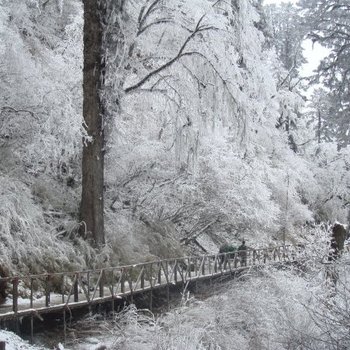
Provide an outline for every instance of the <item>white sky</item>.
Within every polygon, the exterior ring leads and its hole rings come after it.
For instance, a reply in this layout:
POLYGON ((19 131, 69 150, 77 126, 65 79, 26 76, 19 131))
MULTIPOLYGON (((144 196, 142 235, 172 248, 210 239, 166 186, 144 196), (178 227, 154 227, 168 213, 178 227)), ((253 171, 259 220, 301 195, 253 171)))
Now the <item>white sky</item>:
POLYGON ((264 0, 264 5, 275 4, 286 3, 290 2, 294 4, 295 4, 299 1, 297 0, 264 0))
MULTIPOLYGON (((301 75, 306 76, 311 75, 318 65, 321 59, 323 59, 330 51, 316 43, 313 46, 311 40, 305 40, 303 43, 304 54, 308 62, 301 67, 301 75)), ((292 2, 290 3, 296 4, 299 0, 264 0, 264 5, 274 4, 278 4, 292 2)))
POLYGON ((301 68, 301 72, 302 76, 307 76, 312 74, 313 72, 317 67, 321 59, 323 59, 329 52, 329 50, 319 44, 315 43, 314 46, 311 41, 312 40, 305 40, 302 45, 302 46, 304 50, 304 55, 308 61, 308 63, 304 64, 301 68))

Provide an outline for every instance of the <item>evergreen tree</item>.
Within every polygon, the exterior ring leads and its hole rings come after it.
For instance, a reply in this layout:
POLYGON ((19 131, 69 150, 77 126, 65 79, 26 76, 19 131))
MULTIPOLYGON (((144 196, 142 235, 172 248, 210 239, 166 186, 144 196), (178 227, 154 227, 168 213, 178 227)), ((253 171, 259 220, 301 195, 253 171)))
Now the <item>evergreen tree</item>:
POLYGON ((331 104, 331 111, 329 123, 332 127, 332 131, 339 147, 344 147, 350 143, 350 86, 349 82, 350 72, 350 25, 350 3, 346 0, 301 0, 300 5, 303 9, 305 25, 309 30, 309 38, 314 42, 316 42, 329 49, 330 53, 321 62, 317 70, 317 75, 316 82, 321 82, 329 91, 329 100, 331 104))
POLYGON ((283 64, 284 68, 288 71, 291 78, 298 76, 298 70, 305 61, 302 51, 302 42, 305 35, 305 30, 301 25, 301 18, 298 9, 291 3, 283 3, 277 6, 273 5, 266 6, 266 11, 270 21, 270 25, 272 33, 272 42, 276 49, 278 56, 283 64))

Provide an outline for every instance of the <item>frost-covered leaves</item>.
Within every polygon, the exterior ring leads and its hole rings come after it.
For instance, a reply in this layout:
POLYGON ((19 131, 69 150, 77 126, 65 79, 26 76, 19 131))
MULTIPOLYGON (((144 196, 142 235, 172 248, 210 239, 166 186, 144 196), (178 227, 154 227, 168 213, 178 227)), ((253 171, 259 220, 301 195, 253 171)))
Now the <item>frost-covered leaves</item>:
POLYGON ((65 13, 60 14, 54 2, 50 2, 44 7, 35 1, 5 1, 0 5, 2 18, 0 26, 0 34, 2 44, 0 51, 0 73, 3 82, 0 94, 0 136, 4 147, 10 147, 13 151, 14 155, 19 157, 24 165, 32 167, 34 171, 48 171, 56 173, 56 165, 72 160, 80 149, 81 123, 81 74, 79 70, 82 56, 82 45, 81 41, 82 21, 79 17, 79 3, 73 2, 64 7, 65 13), (52 165, 48 167, 43 167, 43 163, 52 165), (57 21, 51 21, 54 16, 57 21))
MULTIPOLYGON (((6 176, 0 176, 1 189, 0 190, 0 244, 2 253, 0 265, 3 270, 10 274, 19 273, 34 273, 49 272, 68 269, 75 268, 84 264, 82 257, 77 252, 69 241, 62 239, 61 233, 57 231, 50 226, 50 212, 55 217, 55 213, 51 207, 47 208, 46 219, 42 211, 42 207, 33 203, 32 196, 27 186, 6 176)), ((77 239, 77 246, 84 250, 84 245, 77 239)), ((57 211, 56 215, 61 214, 57 211)))
MULTIPOLYGON (((131 219, 142 218, 152 222, 176 224, 177 232, 173 233, 179 238, 192 237, 201 232, 216 232, 220 234, 228 230, 235 234, 265 237, 276 233, 285 220, 285 207, 289 200, 289 226, 301 223, 312 216, 300 200, 299 194, 302 186, 298 172, 308 173, 306 165, 288 149, 286 137, 275 126, 282 104, 284 116, 292 123, 296 117, 295 111, 302 101, 295 93, 278 88, 275 76, 278 64, 275 54, 266 48, 263 34, 256 25, 260 18, 255 5, 248 1, 240 1, 238 8, 231 3, 221 2, 213 7, 210 1, 183 1, 159 2, 149 18, 151 24, 158 19, 162 22, 152 26, 138 35, 134 34, 135 42, 130 46, 125 85, 127 93, 121 101, 122 113, 116 120, 116 128, 109 145, 107 179, 115 213, 110 216, 118 221, 132 211, 131 219), (178 59, 161 71, 156 70, 176 57, 203 14, 200 25, 210 29, 197 33, 187 43, 183 52, 189 54, 178 59), (152 72, 156 72, 150 79, 132 91, 127 90, 152 72), (291 179, 289 191, 286 188, 288 175, 291 179)), ((142 13, 141 4, 138 10, 130 13, 130 22, 137 23, 140 18, 137 14, 142 13)), ((147 2, 144 11, 150 6, 147 2)))
POLYGON ((309 35, 310 39, 328 48, 331 52, 321 62, 318 68, 318 81, 322 83, 329 89, 329 93, 331 97, 332 115, 328 116, 333 120, 333 136, 341 148, 349 144, 349 66, 350 44, 350 32, 349 28, 350 20, 350 7, 348 1, 324 1, 309 1, 303 0, 299 3, 303 9, 303 13, 306 25, 309 30, 309 35))
POLYGON ((318 181, 323 191, 315 191, 315 194, 317 194, 318 200, 313 203, 314 209, 320 220, 325 220, 329 217, 344 223, 347 217, 350 194, 349 196, 350 180, 349 171, 350 167, 349 160, 349 147, 338 151, 336 143, 322 143, 319 145, 315 145, 312 150, 313 154, 312 159, 317 167, 314 171, 316 180, 318 181))
POLYGON ((270 5, 265 8, 269 18, 272 41, 273 44, 276 48, 277 53, 287 71, 289 71, 291 78, 298 76, 298 70, 305 61, 304 56, 303 58, 301 45, 305 34, 305 29, 301 24, 301 18, 298 9, 291 3, 282 3, 279 5, 270 5))
MULTIPOLYGON (((106 222, 109 244, 115 255, 108 262, 181 254, 180 239, 205 234, 223 236, 231 241, 236 234, 250 236, 253 242, 262 242, 277 235, 285 226, 293 236, 297 226, 313 218, 309 208, 315 208, 322 190, 317 184, 307 162, 289 149, 288 136, 292 136, 296 144, 305 142, 291 126, 300 123, 298 115, 302 100, 288 84, 281 84, 288 74, 266 42, 259 4, 255 1, 163 0, 159 1, 126 1, 122 16, 114 1, 106 2, 110 10, 106 19, 106 49, 104 57, 107 61, 105 100, 107 109, 106 172, 106 222), (131 91, 126 90, 148 76, 144 83, 131 91)), ((3 84, 0 94, 0 124, 1 172, 26 170, 27 174, 38 176, 38 181, 29 176, 24 180, 29 183, 40 182, 42 173, 61 174, 59 180, 67 180, 76 189, 79 184, 79 154, 82 133, 81 123, 82 10, 80 1, 15 1, 2 1, 0 15, 0 74, 3 84)), ((74 195, 71 205, 62 206, 66 191, 62 190, 57 199, 52 194, 41 204, 45 210, 49 205, 73 216, 77 205, 74 195)))

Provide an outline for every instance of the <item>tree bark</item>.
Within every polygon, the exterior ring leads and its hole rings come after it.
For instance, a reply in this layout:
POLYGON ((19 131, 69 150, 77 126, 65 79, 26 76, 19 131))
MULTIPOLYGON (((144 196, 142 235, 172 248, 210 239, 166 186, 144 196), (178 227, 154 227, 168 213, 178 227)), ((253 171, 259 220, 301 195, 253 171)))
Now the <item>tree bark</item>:
POLYGON ((96 247, 103 245, 105 243, 104 230, 104 195, 103 191, 104 185, 104 132, 103 117, 104 111, 100 96, 100 93, 103 87, 102 74, 104 69, 102 57, 103 53, 103 24, 101 19, 103 14, 98 1, 94 0, 84 0, 84 59, 83 82, 83 114, 86 130, 90 139, 83 142, 82 168, 82 194, 80 207, 81 233, 96 247))

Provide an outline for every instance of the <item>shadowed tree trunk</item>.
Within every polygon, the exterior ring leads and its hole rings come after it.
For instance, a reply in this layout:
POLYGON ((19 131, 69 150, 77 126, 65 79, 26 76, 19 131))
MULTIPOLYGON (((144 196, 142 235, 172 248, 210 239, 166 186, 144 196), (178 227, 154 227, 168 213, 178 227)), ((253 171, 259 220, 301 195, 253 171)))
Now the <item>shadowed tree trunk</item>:
POLYGON ((83 114, 86 130, 90 139, 84 142, 83 146, 82 167, 82 193, 80 209, 81 233, 95 246, 99 246, 105 244, 104 231, 104 196, 103 192, 104 180, 104 133, 103 116, 104 112, 99 93, 103 87, 102 74, 104 69, 102 60, 103 48, 103 26, 101 18, 103 14, 99 1, 93 0, 84 0, 84 60, 83 83, 83 114))

